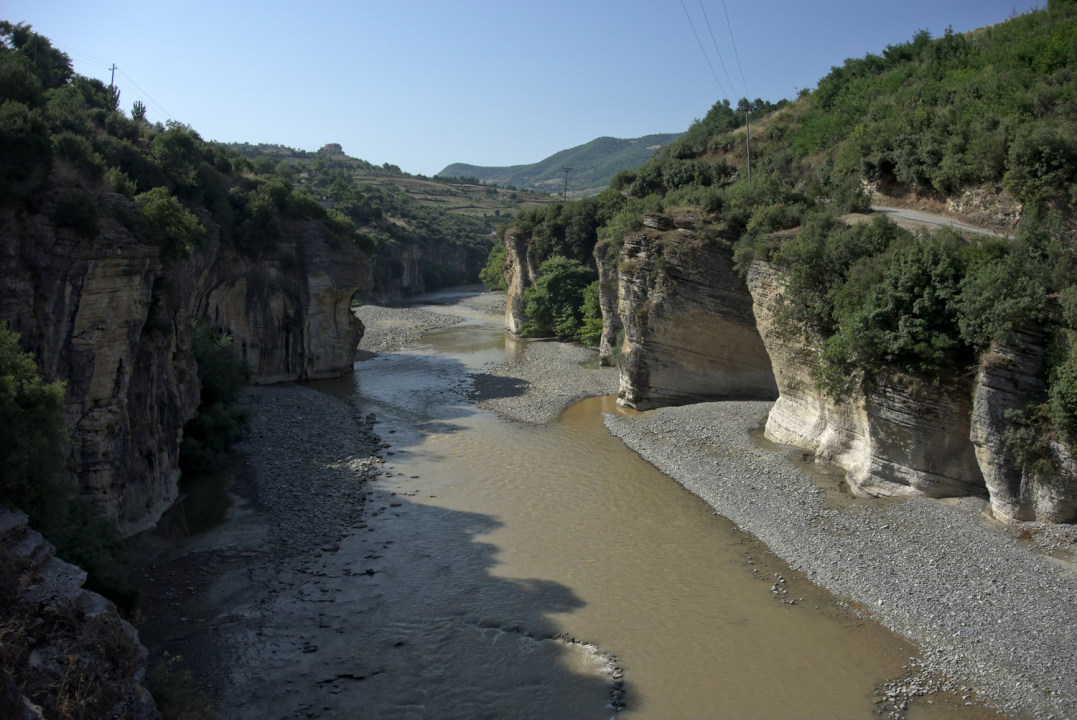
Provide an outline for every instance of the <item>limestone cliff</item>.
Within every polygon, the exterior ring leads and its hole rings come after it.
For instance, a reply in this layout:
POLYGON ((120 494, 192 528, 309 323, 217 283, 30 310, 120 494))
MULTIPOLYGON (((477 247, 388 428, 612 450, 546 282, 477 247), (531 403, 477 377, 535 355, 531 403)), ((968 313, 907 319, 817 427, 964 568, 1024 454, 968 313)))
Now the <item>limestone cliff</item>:
POLYGON ((847 399, 836 403, 817 388, 811 374, 811 348, 798 334, 785 331, 775 323, 782 283, 779 269, 758 260, 752 264, 747 279, 760 332, 774 367, 780 395, 768 417, 765 433, 773 441, 810 450, 820 459, 833 462, 846 469, 848 483, 855 493, 882 496, 920 495, 939 497, 984 494, 986 489, 970 440, 971 384, 959 379, 947 385, 925 387, 908 378, 894 374, 880 374, 864 391, 852 391, 847 399))
POLYGON ((53 547, 27 525, 26 515, 0 507, 0 625, 4 631, 0 663, 0 718, 78 717, 111 718, 118 720, 154 720, 161 717, 143 684, 148 651, 140 643, 135 629, 118 615, 114 606, 98 594, 81 589, 87 573, 55 557, 53 547))
MULTIPOLYGON (((660 215, 646 216, 643 230, 627 235, 619 252, 617 268, 617 314, 625 329, 620 358, 619 404, 640 409, 725 398, 775 398, 778 392, 768 356, 752 316, 752 300, 742 280, 734 273, 730 245, 698 228, 700 221, 694 213, 682 212, 675 217, 660 215)), ((608 301, 603 301, 604 322, 610 322, 608 301)), ((603 289, 608 294, 613 284, 607 283, 603 289)))
POLYGON ((244 352, 256 383, 325 377, 350 371, 362 328, 349 309, 351 296, 368 282, 369 266, 364 256, 350 244, 343 247, 312 222, 289 223, 276 251, 256 261, 222 247, 217 226, 207 216, 200 219, 208 232, 204 248, 185 259, 163 264, 157 247, 143 243, 117 219, 131 202, 117 194, 98 198, 100 205, 117 211, 102 214, 98 237, 92 240, 50 222, 48 201, 38 212, 7 206, 0 208, 0 321, 21 334, 23 346, 39 355, 47 380, 66 380, 65 425, 69 439, 68 462, 72 483, 97 502, 127 536, 151 527, 178 495, 178 450, 184 425, 194 416, 199 400, 197 370, 191 348, 193 322, 202 318, 231 333, 244 352))
POLYGON ((1029 520, 1052 522, 1068 522, 1077 519, 1077 461, 1062 444, 1050 438, 1044 438, 1054 467, 1053 471, 1041 476, 1024 470, 1006 441, 1006 431, 1013 419, 1013 413, 1021 413, 1028 404, 1042 402, 1047 398, 1040 373, 1045 354, 1044 337, 1038 334, 1020 333, 1012 343, 995 343, 983 357, 977 375, 971 422, 971 437, 991 498, 994 517, 1007 522, 1029 520))
POLYGON ((529 248, 527 236, 510 227, 504 238, 506 249, 505 275, 507 283, 505 317, 505 326, 507 331, 518 336, 527 320, 525 311, 524 290, 533 285, 537 274, 537 264, 529 248))
POLYGON ((618 285, 617 258, 612 256, 612 248, 608 243, 600 242, 595 247, 594 252, 599 278, 599 301, 603 324, 603 328, 599 344, 599 352, 600 364, 604 366, 613 366, 618 358, 622 341, 623 324, 618 309, 618 285))

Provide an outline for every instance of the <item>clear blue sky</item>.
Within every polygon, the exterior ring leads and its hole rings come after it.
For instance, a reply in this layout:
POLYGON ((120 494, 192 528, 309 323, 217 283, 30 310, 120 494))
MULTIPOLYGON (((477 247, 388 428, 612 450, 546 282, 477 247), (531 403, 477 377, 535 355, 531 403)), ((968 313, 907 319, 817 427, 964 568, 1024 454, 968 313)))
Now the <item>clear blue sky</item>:
POLYGON ((309 150, 337 141, 349 155, 431 176, 453 161, 492 166, 530 163, 601 136, 628 137, 684 130, 722 97, 794 98, 797 88, 813 88, 833 65, 910 39, 919 28, 939 37, 949 25, 959 32, 991 24, 1044 4, 1041 0, 725 0, 587 0, 173 0, 2 0, 0 18, 29 23, 72 57, 77 72, 109 82, 113 62, 125 111, 138 99, 148 105, 150 121, 177 120, 192 125, 206 140, 268 142, 309 150), (719 81, 715 81, 685 12, 686 7, 719 81))

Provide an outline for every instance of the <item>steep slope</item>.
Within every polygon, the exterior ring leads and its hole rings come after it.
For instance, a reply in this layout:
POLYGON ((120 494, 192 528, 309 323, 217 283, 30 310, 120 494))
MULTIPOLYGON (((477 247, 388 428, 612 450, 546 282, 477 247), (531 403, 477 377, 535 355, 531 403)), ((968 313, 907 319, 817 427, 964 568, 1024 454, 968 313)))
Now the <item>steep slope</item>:
MULTIPOLYGON (((1074 84, 1077 11, 1072 4, 1050 3, 1049 7, 967 34, 931 39, 928 33, 837 67, 794 104, 752 119, 751 180, 743 130, 730 103, 719 103, 687 133, 637 169, 619 175, 594 236, 604 328, 601 343, 604 361, 621 353, 621 400, 634 405, 682 404, 715 396, 714 368, 721 366, 731 389, 741 385, 733 368, 755 351, 713 341, 749 289, 754 297, 755 319, 780 395, 767 427, 771 439, 802 446, 845 468, 853 491, 868 494, 989 495, 997 518, 1066 521, 1075 518, 1077 424, 1077 230, 1077 92, 1074 84), (734 240, 733 261, 740 275, 721 308, 712 301, 716 289, 727 285, 685 273, 677 242, 654 239, 674 232, 675 218, 690 215, 709 236, 734 240), (1003 232, 998 238, 952 231, 908 231, 882 217, 850 225, 847 214, 867 212, 873 197, 953 215, 964 212, 1003 232), (684 323, 668 314, 668 307, 715 307, 684 323), (647 229, 665 216, 670 227, 647 229)), ((515 228, 530 238, 516 253, 538 263, 564 246, 569 234, 551 211, 515 228)))

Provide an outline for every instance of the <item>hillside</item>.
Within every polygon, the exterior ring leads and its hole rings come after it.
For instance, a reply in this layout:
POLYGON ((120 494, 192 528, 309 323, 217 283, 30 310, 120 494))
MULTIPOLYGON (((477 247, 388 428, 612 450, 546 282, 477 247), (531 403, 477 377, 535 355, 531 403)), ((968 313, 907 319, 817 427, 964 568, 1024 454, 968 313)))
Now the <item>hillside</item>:
POLYGON ((491 247, 495 229, 522 210, 536 209, 554 201, 550 196, 521 190, 512 190, 471 181, 413 176, 388 163, 380 166, 346 155, 338 144, 330 144, 313 153, 279 145, 234 143, 220 146, 249 160, 255 172, 277 178, 310 196, 327 209, 340 212, 356 225, 362 236, 368 240, 375 265, 374 286, 368 293, 368 299, 388 300, 452 284, 477 281, 479 271, 491 247))
POLYGON ((816 89, 752 122, 751 175, 739 113, 724 101, 642 166, 616 175, 609 190, 593 198, 521 214, 505 234, 510 329, 594 342, 594 313, 602 311, 601 347, 606 361, 620 352, 621 402, 638 407, 686 403, 745 391, 742 381, 729 386, 730 367, 757 380, 772 373, 780 396, 767 424, 768 438, 809 449, 845 467, 854 492, 864 494, 989 495, 996 518, 1066 522, 1077 517, 1077 88, 1077 5, 1051 2, 1048 7, 966 34, 918 32, 911 40, 834 67, 816 89), (896 203, 927 208, 1007 233, 1002 237, 900 228, 882 214, 867 218, 871 205, 896 203), (535 317, 536 300, 567 261, 588 268, 599 284, 573 301, 550 297, 557 315, 535 317), (904 414, 910 421, 899 429, 885 423, 904 414), (929 419, 942 417, 946 428, 929 428, 929 419))
POLYGON ((460 163, 451 164, 441 171, 436 177, 466 177, 489 183, 527 189, 543 193, 561 194, 565 186, 564 167, 572 168, 568 174, 568 192, 571 197, 584 197, 596 194, 608 185, 613 176, 620 171, 637 167, 651 157, 655 151, 676 139, 680 134, 654 134, 632 139, 601 137, 579 146, 558 152, 536 163, 503 167, 486 167, 460 163))

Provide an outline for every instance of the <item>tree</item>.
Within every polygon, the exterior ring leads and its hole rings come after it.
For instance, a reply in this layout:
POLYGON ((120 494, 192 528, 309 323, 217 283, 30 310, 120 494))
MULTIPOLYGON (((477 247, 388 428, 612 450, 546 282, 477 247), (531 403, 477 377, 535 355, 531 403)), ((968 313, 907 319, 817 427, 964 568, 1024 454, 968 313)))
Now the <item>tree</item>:
POLYGON ((21 350, 18 333, 9 330, 4 322, 0 327, 0 502, 23 509, 36 524, 59 513, 62 497, 56 475, 63 462, 62 445, 65 436, 62 417, 65 386, 62 382, 47 383, 40 376, 35 355, 21 350))
POLYGON ((205 230, 199 222, 197 217, 187 210, 163 187, 157 187, 137 196, 135 200, 140 212, 141 239, 161 247, 161 258, 166 261, 188 257, 193 249, 201 247, 205 237, 205 230))
POLYGON ((525 335, 539 336, 553 332, 561 340, 576 340, 583 323, 583 305, 585 288, 594 281, 594 273, 579 262, 560 256, 553 256, 544 261, 539 268, 539 276, 534 287, 524 290, 525 311, 529 319, 523 329, 525 335))

